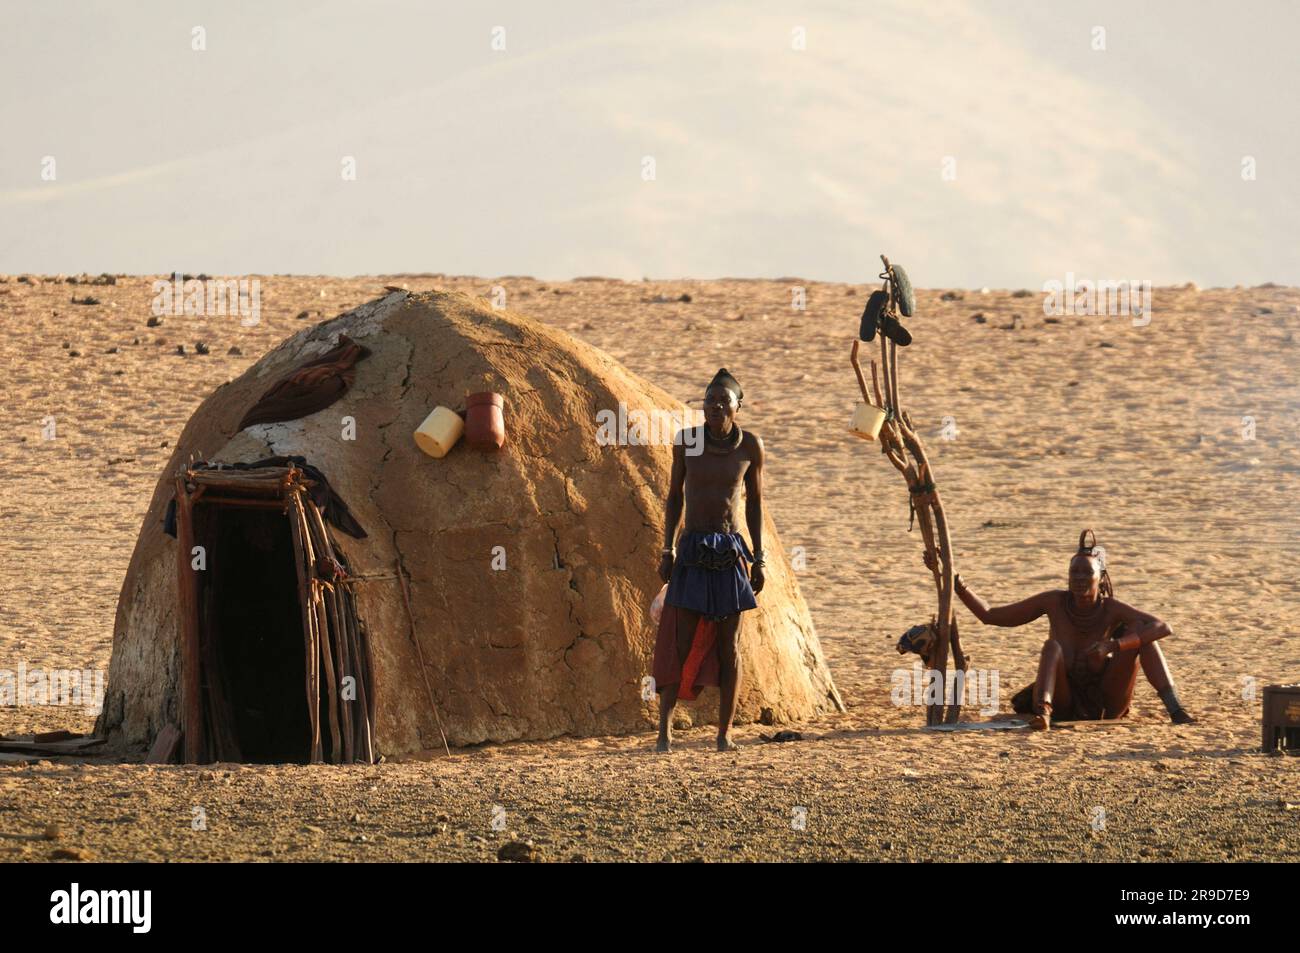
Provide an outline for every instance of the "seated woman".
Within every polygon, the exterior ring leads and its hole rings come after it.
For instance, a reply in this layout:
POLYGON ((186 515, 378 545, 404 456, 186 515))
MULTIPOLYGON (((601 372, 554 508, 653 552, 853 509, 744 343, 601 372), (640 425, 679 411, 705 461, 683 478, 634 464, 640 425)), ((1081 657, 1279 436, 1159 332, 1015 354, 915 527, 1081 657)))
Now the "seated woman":
POLYGON ((954 581, 957 595, 982 623, 1010 627, 1023 625, 1047 614, 1051 632, 1041 651, 1036 682, 1012 698, 1015 712, 1032 715, 1031 726, 1038 730, 1048 729, 1052 720, 1087 720, 1123 718, 1128 714, 1136 680, 1138 662, 1176 724, 1195 723, 1177 699, 1169 668, 1157 641, 1172 632, 1165 622, 1115 599, 1102 547, 1085 542, 1091 531, 1084 530, 1069 569, 1069 590, 1048 590, 1017 603, 993 608, 966 587, 959 574, 954 581))

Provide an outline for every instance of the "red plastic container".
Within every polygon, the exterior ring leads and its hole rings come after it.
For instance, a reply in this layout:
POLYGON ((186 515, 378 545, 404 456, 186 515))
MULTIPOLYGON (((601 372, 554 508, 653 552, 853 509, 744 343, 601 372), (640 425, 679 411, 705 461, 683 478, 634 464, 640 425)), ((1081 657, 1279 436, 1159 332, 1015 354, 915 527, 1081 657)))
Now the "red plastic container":
POLYGON ((501 448, 505 441, 505 429, 503 412, 503 396, 494 392, 480 392, 467 395, 466 402, 466 421, 464 439, 469 446, 482 450, 495 450, 501 448))

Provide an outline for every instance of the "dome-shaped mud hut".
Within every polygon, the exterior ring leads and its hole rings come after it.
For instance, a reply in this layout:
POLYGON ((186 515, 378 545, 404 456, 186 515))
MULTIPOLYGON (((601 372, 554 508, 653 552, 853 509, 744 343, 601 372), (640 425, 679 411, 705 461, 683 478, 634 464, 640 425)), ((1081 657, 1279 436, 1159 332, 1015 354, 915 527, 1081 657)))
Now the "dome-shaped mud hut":
MULTIPOLYGON (((683 405, 599 351, 557 330, 461 294, 396 292, 291 337, 205 400, 188 423, 153 494, 119 599, 105 707, 97 729, 119 747, 187 761, 366 761, 452 745, 650 730, 658 702, 642 698, 655 639, 648 606, 660 585, 656 572, 671 461, 669 445, 611 446, 598 435, 597 413, 620 407, 682 412, 683 405), (440 459, 422 452, 412 435, 437 406, 462 411, 468 393, 502 394, 507 437, 501 449, 476 449, 462 440, 440 459)), ((770 521, 764 530, 770 568, 759 609, 746 616, 739 721, 756 720, 765 708, 779 724, 842 708, 804 602, 770 521)), ((683 710, 698 722, 716 717, 714 689, 683 710)))

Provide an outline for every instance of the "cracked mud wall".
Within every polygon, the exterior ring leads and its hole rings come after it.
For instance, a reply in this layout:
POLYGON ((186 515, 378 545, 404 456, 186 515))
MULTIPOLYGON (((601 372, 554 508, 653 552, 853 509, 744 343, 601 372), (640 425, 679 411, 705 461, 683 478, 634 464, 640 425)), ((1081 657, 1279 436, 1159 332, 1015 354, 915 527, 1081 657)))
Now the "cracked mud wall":
MULTIPOLYGON (((647 608, 660 583, 656 573, 671 455, 670 446, 600 446, 595 415, 603 409, 681 410, 681 404, 601 352, 544 325, 460 294, 392 294, 289 338, 238 379, 215 391, 187 425, 151 502, 120 599, 102 730, 120 742, 142 747, 177 712, 178 647, 175 614, 175 541, 160 531, 173 473, 188 455, 234 463, 274 454, 301 454, 321 469, 370 536, 362 541, 331 531, 356 574, 392 577, 399 561, 410 579, 414 634, 395 578, 377 578, 356 584, 358 613, 370 637, 377 697, 376 741, 382 754, 394 756, 442 745, 428 692, 453 745, 649 730, 658 702, 641 700, 641 680, 649 673, 654 634, 647 608), (341 331, 370 348, 351 390, 332 407, 297 421, 234 430, 245 411, 281 374, 334 345, 341 331), (463 409, 466 394, 485 389, 504 393, 508 443, 500 452, 482 453, 461 444, 437 461, 419 451, 410 435, 437 404, 463 409), (344 440, 344 417, 355 418, 355 440, 344 440), (493 569, 494 553, 503 554, 505 569, 493 569)), ((747 615, 742 644, 743 684, 737 720, 754 720, 767 708, 777 723, 797 721, 839 705, 811 620, 769 518, 765 531, 770 573, 758 610, 747 615)), ((696 722, 716 718, 716 690, 680 710, 696 722)))

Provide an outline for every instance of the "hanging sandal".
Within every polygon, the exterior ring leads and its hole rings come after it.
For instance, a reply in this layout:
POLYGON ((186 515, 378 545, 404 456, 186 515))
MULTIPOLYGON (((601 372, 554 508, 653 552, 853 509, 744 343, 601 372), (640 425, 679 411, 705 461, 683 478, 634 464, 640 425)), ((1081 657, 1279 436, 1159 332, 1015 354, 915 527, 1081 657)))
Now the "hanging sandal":
POLYGON ((897 306, 900 313, 906 317, 912 317, 915 311, 915 297, 913 287, 908 274, 902 266, 895 264, 890 264, 897 306))
POLYGON ((889 300, 888 294, 882 290, 876 290, 870 295, 861 319, 859 334, 860 339, 866 342, 873 340, 889 300))
POLYGON ((912 337, 909 331, 892 315, 886 314, 881 321, 881 334, 895 343, 899 346, 908 346, 912 341, 912 337))

